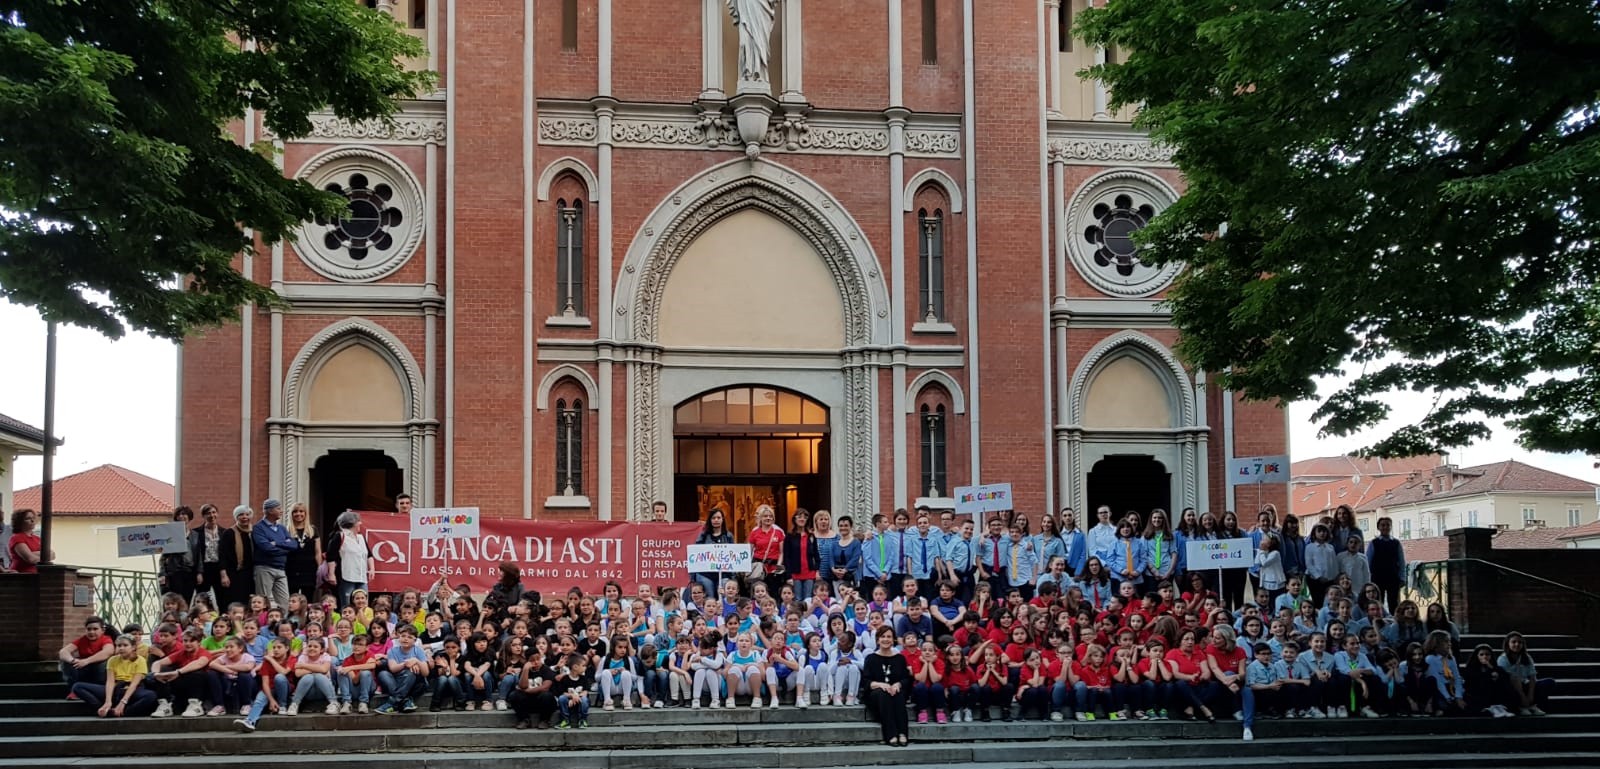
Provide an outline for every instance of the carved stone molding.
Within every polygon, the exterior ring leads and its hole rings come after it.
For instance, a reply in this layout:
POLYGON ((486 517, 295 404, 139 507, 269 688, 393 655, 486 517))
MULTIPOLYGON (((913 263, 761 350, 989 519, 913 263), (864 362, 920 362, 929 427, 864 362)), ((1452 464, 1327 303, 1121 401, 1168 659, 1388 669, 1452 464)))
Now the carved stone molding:
MULTIPOLYGON (((309 135, 293 139, 297 141, 337 143, 355 142, 377 144, 411 144, 444 143, 447 138, 447 124, 443 117, 397 115, 391 122, 375 119, 352 121, 329 115, 312 115, 309 135)), ((279 138, 267 129, 263 129, 263 137, 269 140, 279 138)))
POLYGON ((592 118, 540 118, 538 124, 539 140, 544 143, 589 145, 594 143, 598 136, 598 121, 592 118))
MULTIPOLYGON (((880 113, 811 113, 787 108, 772 115, 760 145, 763 152, 886 156, 890 149, 890 133, 886 119, 880 113)), ((712 109, 673 111, 655 107, 645 109, 623 105, 611 123, 609 138, 613 146, 629 148, 690 148, 733 151, 746 149, 731 112, 712 109)), ((540 143, 574 146, 595 146, 599 140, 599 123, 584 106, 564 105, 542 109, 537 128, 540 143)), ((906 154, 924 157, 960 157, 960 127, 953 121, 936 117, 911 120, 906 133, 906 154)))
POLYGON ((1092 164, 1160 165, 1171 165, 1172 151, 1168 148, 1140 138, 1073 138, 1053 139, 1049 141, 1049 160, 1069 163, 1092 164))

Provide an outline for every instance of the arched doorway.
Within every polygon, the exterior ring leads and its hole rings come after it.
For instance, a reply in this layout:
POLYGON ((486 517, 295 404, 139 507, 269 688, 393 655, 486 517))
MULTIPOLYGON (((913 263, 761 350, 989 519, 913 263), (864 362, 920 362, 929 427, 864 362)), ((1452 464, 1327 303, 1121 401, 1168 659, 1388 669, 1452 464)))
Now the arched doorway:
POLYGON ((741 541, 753 526, 756 506, 772 504, 778 514, 778 525, 787 527, 789 513, 798 506, 813 510, 828 507, 828 408, 797 393, 764 385, 741 385, 707 392, 678 404, 674 410, 675 506, 677 520, 704 520, 711 509, 719 507, 726 512, 730 526, 741 541))
POLYGON ((404 476, 396 461, 382 451, 357 449, 349 450, 335 450, 327 451, 310 469, 310 488, 309 514, 321 531, 333 531, 336 517, 347 510, 389 511, 394 509, 394 500, 403 490, 404 476))
POLYGON ((1137 511, 1143 521, 1155 507, 1171 512, 1171 474, 1165 465, 1148 455, 1111 455, 1095 463, 1087 477, 1087 508, 1098 508, 1101 504, 1111 507, 1115 518, 1130 510, 1137 511))

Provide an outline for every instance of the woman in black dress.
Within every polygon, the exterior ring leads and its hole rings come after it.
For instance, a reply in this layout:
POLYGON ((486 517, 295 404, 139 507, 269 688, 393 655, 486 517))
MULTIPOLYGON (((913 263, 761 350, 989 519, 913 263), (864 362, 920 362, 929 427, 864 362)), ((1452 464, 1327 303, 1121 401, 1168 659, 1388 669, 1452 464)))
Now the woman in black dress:
POLYGON ((895 636, 892 628, 883 625, 875 635, 877 650, 865 658, 862 667, 861 679, 863 683, 862 697, 868 718, 880 724, 885 744, 902 747, 908 744, 907 700, 911 686, 911 675, 905 657, 895 651, 895 636))
POLYGON ((301 594, 314 603, 317 599, 317 571, 323 560, 322 546, 311 523, 305 503, 296 502, 291 506, 287 528, 289 535, 301 544, 298 549, 289 553, 286 560, 286 573, 290 594, 301 594))

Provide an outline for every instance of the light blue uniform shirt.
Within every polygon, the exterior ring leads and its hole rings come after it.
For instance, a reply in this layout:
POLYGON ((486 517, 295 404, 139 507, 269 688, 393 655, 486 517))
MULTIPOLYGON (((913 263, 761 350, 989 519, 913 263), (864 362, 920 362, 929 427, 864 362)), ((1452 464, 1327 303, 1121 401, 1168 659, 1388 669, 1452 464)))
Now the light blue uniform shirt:
POLYGON ((942 537, 930 528, 928 536, 924 537, 913 529, 904 540, 905 549, 910 563, 910 576, 920 580, 929 579, 933 574, 935 561, 942 556, 942 537))
POLYGON ((943 554, 943 558, 956 572, 967 572, 974 568, 978 550, 978 543, 976 539, 966 540, 958 534, 946 538, 943 554))

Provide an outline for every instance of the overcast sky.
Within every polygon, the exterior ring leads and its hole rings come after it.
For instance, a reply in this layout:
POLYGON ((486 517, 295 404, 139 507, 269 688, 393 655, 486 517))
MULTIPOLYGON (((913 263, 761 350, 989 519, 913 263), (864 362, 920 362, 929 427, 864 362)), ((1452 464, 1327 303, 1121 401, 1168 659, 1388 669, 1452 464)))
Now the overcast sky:
MULTIPOLYGON (((56 433, 66 440, 57 455, 55 471, 57 478, 103 464, 115 464, 170 482, 175 476, 176 349, 173 344, 137 333, 114 342, 81 327, 61 326, 58 333, 56 433)), ((42 429, 45 356, 45 325, 34 310, 0 301, 0 339, 4 339, 5 373, 0 378, 0 412, 42 429)), ((1502 429, 1490 441, 1453 453, 1452 460, 1463 466, 1514 458, 1588 481, 1600 477, 1590 456, 1527 452, 1517 447, 1509 432, 1502 429)), ((1320 441, 1306 419, 1315 406, 1297 403, 1290 408, 1293 459, 1339 454, 1361 447, 1371 436, 1320 441)), ((39 458, 20 458, 12 485, 19 490, 38 483, 43 473, 39 458)), ((1400 396, 1398 414, 1420 414, 1429 407, 1428 396, 1400 396)))

